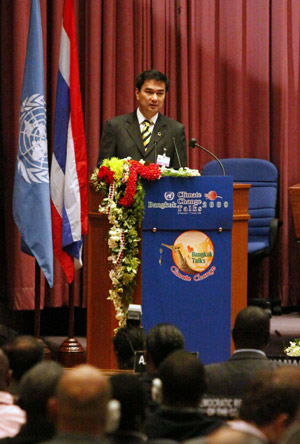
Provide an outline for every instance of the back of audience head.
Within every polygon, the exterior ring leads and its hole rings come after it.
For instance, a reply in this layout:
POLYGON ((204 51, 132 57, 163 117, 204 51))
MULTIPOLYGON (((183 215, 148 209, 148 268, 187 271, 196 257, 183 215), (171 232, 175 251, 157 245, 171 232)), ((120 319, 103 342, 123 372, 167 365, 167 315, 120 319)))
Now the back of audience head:
POLYGON ((206 390, 206 385, 205 370, 203 365, 199 358, 189 352, 182 350, 177 350, 169 355, 162 363, 159 369, 159 374, 162 384, 162 404, 170 407, 179 408, 183 407, 198 408, 200 401, 206 390))
POLYGON ((46 419, 47 415, 47 406, 49 398, 55 395, 58 383, 63 374, 64 371, 62 366, 56 362, 52 361, 44 361, 37 364, 25 373, 21 381, 18 402, 19 406, 26 411, 28 422, 35 421, 39 418, 43 418, 46 419))
POLYGON ((145 342, 145 334, 143 329, 137 326, 131 326, 126 325, 126 326, 119 329, 113 339, 114 350, 117 358, 118 364, 118 369, 134 369, 134 355, 135 351, 139 351, 144 350, 145 342))
POLYGON ((58 384, 56 396, 49 400, 49 408, 50 412, 56 419, 57 431, 63 433, 70 433, 83 434, 91 436, 100 436, 104 433, 107 419, 107 408, 110 397, 110 391, 109 380, 101 371, 92 365, 84 364, 72 368, 63 374, 58 384))
POLYGON ((111 376, 110 381, 112 398, 118 400, 121 406, 121 415, 119 427, 119 431, 135 431, 142 432, 144 423, 146 417, 147 399, 145 387, 141 380, 136 375, 130 374, 118 374, 111 376))
MULTIPOLYGON (((294 422, 291 427, 287 430, 281 441, 281 444, 300 444, 300 403, 299 405, 296 417, 294 422)), ((291 368, 293 369, 296 367, 292 366, 288 366, 290 367, 285 367, 285 370, 281 370, 286 372, 284 374, 287 378, 291 378, 296 379, 300 376, 300 371, 296 374, 297 375, 289 373, 291 372, 291 368)))
POLYGON ((146 339, 146 359, 148 372, 149 371, 157 372, 160 365, 165 358, 171 353, 176 350, 184 349, 184 337, 180 330, 172 324, 160 323, 153 327, 148 333, 146 339))
POLYGON ((262 308, 254 306, 248 306, 240 311, 237 315, 232 333, 233 340, 235 344, 236 349, 249 348, 262 350, 268 345, 270 330, 270 321, 268 313, 262 308))
POLYGON ((294 420, 298 410, 300 399, 300 370, 298 367, 291 366, 287 367, 279 367, 274 370, 265 370, 256 375, 245 391, 240 409, 240 418, 245 421, 254 424, 263 431, 265 432, 270 442, 277 442, 281 435, 294 420))
POLYGON ((9 386, 10 379, 9 370, 9 362, 7 357, 1 349, 0 352, 0 391, 7 391, 9 386))
POLYGON ((32 336, 28 335, 20 335, 15 338, 3 346, 3 350, 7 356, 9 361, 10 368, 12 372, 12 377, 14 380, 19 382, 24 373, 35 365, 39 362, 43 360, 44 356, 44 349, 42 343, 36 338, 32 336))
POLYGON ((262 441, 256 437, 246 433, 240 431, 234 430, 226 426, 219 428, 215 431, 207 436, 207 437, 189 440, 190 441, 186 441, 186 444, 262 444, 262 441))

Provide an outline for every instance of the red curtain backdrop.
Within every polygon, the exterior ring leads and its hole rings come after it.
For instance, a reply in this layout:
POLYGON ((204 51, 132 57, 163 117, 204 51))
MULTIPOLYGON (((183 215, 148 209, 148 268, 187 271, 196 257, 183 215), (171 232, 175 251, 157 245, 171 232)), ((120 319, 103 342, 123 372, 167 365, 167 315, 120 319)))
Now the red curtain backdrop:
MULTIPOLYGON (((84 113, 89 175, 95 167, 103 124, 109 117, 134 110, 134 79, 139 72, 152 67, 165 72, 170 78, 170 89, 163 112, 185 124, 188 139, 195 136, 199 143, 211 150, 219 157, 253 157, 271 160, 279 168, 280 182, 278 213, 283 221, 278 247, 272 259, 261 267, 258 296, 280 296, 283 306, 296 305, 299 291, 299 261, 291 212, 288 197, 288 186, 300 182, 299 123, 299 75, 300 7, 298 0, 258 0, 251 2, 244 0, 94 0, 85 1, 74 0, 77 31, 81 87, 84 113)), ((12 217, 12 194, 18 139, 18 120, 30 9, 30 0, 0 1, 0 70, 1 75, 0 158, 0 189, 2 250, 0 281, 1 297, 8 300, 11 307, 18 309, 33 309, 34 291, 34 260, 20 252, 20 239, 12 217)), ((55 98, 63 0, 41 0, 48 118, 48 139, 50 155, 52 152, 55 98)), ((55 285, 51 290, 43 283, 42 305, 59 306, 68 302, 68 286, 58 263, 55 263, 55 285)), ((189 167, 200 169, 210 158, 203 152, 189 149, 189 167)), ((76 304, 84 303, 86 270, 86 266, 76 279, 76 304)))

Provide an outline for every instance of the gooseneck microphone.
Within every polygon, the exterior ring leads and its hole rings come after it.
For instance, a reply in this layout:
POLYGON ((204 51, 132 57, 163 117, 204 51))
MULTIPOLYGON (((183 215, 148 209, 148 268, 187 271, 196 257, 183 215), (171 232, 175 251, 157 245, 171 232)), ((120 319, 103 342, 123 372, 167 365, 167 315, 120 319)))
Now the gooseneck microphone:
POLYGON ((179 168, 182 168, 182 166, 178 150, 176 144, 175 137, 172 138, 174 147, 178 162, 179 166, 179 168))
POLYGON ((199 148, 204 151, 211 156, 217 161, 220 166, 221 167, 223 176, 225 176, 225 170, 223 165, 218 157, 207 149, 198 144, 195 138, 192 138, 189 142, 189 147, 194 148, 197 146, 199 148))

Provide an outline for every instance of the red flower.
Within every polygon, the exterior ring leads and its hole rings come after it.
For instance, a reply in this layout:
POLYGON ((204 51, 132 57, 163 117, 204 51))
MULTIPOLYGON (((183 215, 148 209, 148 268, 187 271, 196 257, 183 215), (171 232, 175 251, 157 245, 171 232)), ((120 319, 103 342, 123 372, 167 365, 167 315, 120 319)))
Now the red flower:
POLYGON ((130 160, 130 171, 126 189, 124 197, 119 200, 119 204, 129 208, 133 204, 134 198, 136 191, 136 183, 139 174, 144 179, 153 181, 160 178, 161 173, 158 165, 153 163, 147 166, 146 166, 135 160, 130 160))
POLYGON ((152 181, 159 179, 161 175, 160 169, 158 165, 153 163, 147 166, 140 164, 140 168, 139 171, 140 176, 147 180, 152 181))
POLYGON ((114 180, 114 175, 112 171, 108 168, 105 166, 101 166, 99 169, 99 171, 97 177, 98 182, 102 180, 104 180, 106 184, 109 184, 113 182, 114 180))
POLYGON ((134 198, 136 191, 137 171, 138 168, 136 164, 132 163, 136 161, 132 161, 130 166, 130 170, 129 177, 128 179, 124 197, 119 200, 119 204, 126 207, 130 207, 133 203, 134 198))

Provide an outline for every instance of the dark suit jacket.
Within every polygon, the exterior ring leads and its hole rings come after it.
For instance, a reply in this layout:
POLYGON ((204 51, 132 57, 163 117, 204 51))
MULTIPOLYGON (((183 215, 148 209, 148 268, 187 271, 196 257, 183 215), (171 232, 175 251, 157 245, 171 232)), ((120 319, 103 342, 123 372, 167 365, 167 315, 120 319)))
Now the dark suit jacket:
POLYGON ((97 165, 98 167, 105 158, 117 157, 122 159, 130 156, 133 160, 139 160, 143 159, 151 163, 155 162, 157 155, 164 154, 164 148, 166 148, 166 154, 170 159, 170 167, 178 169, 180 165, 177 158, 175 147, 176 144, 182 167, 187 166, 186 145, 186 139, 184 126, 180 123, 159 113, 157 120, 153 129, 152 135, 146 153, 144 147, 139 124, 135 110, 134 112, 112 118, 106 122, 101 139, 100 148, 97 165))
POLYGON ((272 369, 279 365, 271 361, 265 356, 255 350, 235 353, 228 360, 224 362, 206 365, 205 367, 207 382, 207 390, 201 402, 201 410, 205 415, 226 419, 232 419, 237 417, 243 393, 247 385, 257 372, 264 369, 272 369))
POLYGON ((277 364, 271 361, 260 353, 254 350, 252 351, 239 352, 232 355, 227 361, 219 363, 211 364, 205 366, 208 387, 206 393, 212 395, 216 395, 226 397, 231 397, 240 398, 242 395, 246 386, 257 372, 264 369, 271 369, 277 366, 277 364))

